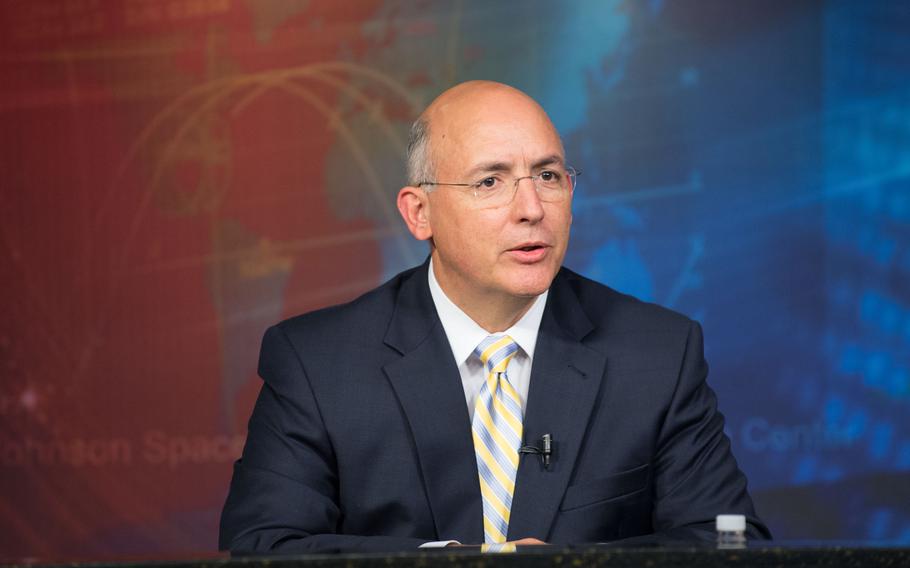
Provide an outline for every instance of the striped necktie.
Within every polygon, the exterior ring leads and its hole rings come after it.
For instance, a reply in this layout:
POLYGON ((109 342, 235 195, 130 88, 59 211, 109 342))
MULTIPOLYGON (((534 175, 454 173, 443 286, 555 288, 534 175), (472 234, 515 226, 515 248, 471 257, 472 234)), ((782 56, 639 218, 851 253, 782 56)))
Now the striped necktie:
POLYGON ((479 357, 487 372, 487 377, 480 390, 475 406, 472 427, 483 504, 485 544, 504 543, 507 539, 510 513, 519 459, 518 451, 522 437, 522 415, 520 398, 508 379, 506 371, 509 362, 518 350, 518 346, 508 335, 488 336, 473 352, 479 357))

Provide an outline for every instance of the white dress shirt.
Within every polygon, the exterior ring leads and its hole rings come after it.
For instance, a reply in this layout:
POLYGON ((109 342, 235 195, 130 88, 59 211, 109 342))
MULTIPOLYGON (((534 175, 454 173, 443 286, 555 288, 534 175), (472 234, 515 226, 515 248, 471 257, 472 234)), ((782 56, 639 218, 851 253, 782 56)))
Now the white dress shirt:
MULTIPOLYGON (((467 406, 472 420, 476 399, 481 387, 486 378, 486 373, 480 360, 473 352, 477 345, 491 334, 475 322, 447 297, 435 277, 433 263, 431 259, 428 274, 429 286, 433 301, 447 337, 461 377, 467 406)), ((548 290, 536 298, 532 306, 514 325, 503 332, 511 337, 518 345, 519 349, 509 363, 507 370, 508 379, 520 397, 523 415, 526 407, 534 351, 548 292, 548 290)))

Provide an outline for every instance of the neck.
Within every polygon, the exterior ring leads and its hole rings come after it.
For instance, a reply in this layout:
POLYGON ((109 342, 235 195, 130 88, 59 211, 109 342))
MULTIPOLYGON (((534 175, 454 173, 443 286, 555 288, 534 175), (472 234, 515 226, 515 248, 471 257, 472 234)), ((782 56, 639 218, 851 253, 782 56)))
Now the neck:
POLYGON ((440 273, 434 262, 433 271, 437 282, 444 293, 453 303, 481 327, 489 333, 495 333, 507 330, 520 320, 528 311, 539 296, 515 296, 503 293, 485 293, 471 292, 452 284, 444 277, 440 279, 440 273))
POLYGON ((491 333, 503 332, 517 323, 528 311, 537 297, 510 299, 515 300, 507 305, 501 302, 485 301, 478 306, 472 305, 465 305, 453 300, 466 314, 485 330, 491 333))

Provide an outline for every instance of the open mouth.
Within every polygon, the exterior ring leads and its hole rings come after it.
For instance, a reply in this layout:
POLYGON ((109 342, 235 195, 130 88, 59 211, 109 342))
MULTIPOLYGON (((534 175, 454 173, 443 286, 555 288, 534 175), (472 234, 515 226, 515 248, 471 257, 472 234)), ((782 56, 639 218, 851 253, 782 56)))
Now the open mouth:
POLYGON ((529 243, 529 244, 518 246, 510 249, 510 252, 514 258, 524 263, 529 263, 536 262, 544 258, 547 254, 548 245, 542 243, 529 243))

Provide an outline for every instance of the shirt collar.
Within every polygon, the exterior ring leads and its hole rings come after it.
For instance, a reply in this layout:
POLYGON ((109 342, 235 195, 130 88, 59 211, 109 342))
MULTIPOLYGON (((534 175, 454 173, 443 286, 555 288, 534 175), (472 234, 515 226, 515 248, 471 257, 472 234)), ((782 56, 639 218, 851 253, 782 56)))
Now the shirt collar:
MULTIPOLYGON (((443 291, 435 277, 432 258, 428 270, 428 282, 432 298, 450 345, 457 364, 461 365, 469 358, 478 344, 490 334, 459 308, 443 291)), ((548 290, 538 296, 528 311, 511 327, 502 333, 510 336, 532 361, 539 329, 548 294, 548 290)))

